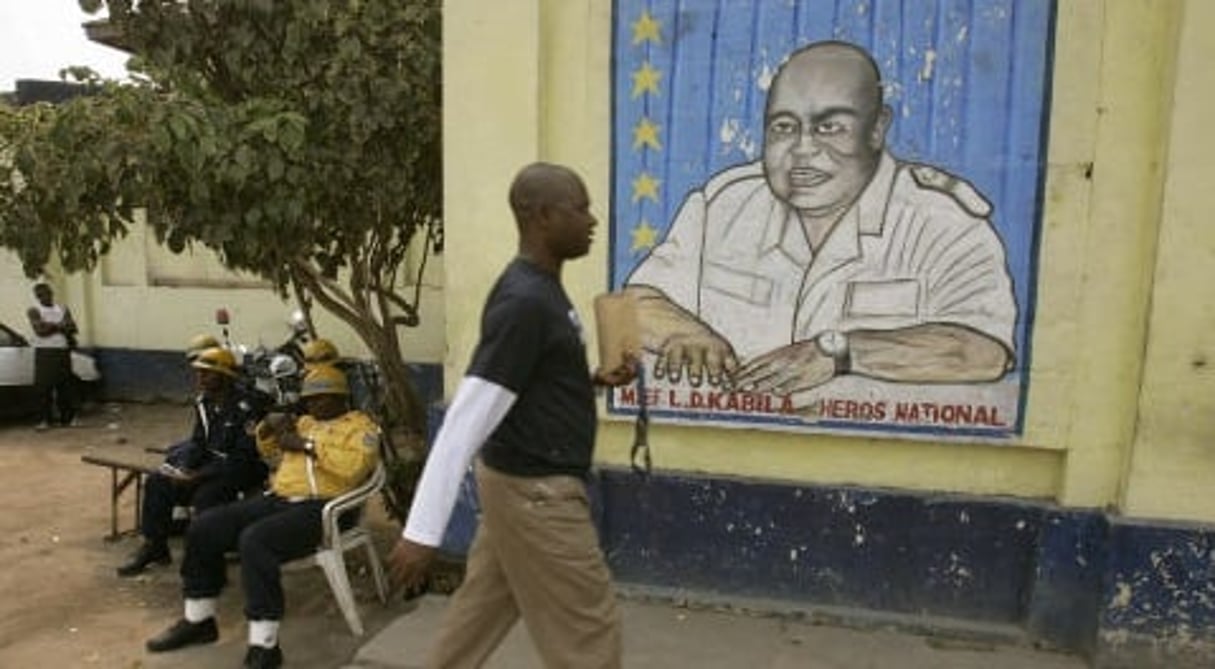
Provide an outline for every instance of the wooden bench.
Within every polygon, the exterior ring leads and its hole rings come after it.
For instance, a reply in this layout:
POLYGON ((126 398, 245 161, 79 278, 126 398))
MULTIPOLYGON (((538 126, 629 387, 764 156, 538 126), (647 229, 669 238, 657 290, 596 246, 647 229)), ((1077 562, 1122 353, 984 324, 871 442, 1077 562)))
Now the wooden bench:
POLYGON ((81 461, 87 464, 108 468, 111 476, 110 495, 110 532, 106 539, 112 541, 139 530, 143 490, 143 476, 157 472, 158 462, 153 462, 147 456, 134 452, 109 454, 86 454, 81 456, 81 461), (135 490, 134 509, 134 526, 131 530, 119 531, 117 507, 123 493, 133 485, 135 490))

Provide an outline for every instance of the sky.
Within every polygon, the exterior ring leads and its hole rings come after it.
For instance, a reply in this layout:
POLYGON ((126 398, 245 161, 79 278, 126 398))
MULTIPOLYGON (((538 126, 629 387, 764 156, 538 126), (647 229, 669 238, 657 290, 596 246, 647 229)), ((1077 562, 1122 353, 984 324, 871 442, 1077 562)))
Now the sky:
POLYGON ((81 24, 97 17, 86 14, 80 9, 77 0, 0 0, 0 91, 15 91, 17 79, 37 79, 58 80, 58 70, 69 65, 87 65, 105 77, 124 78, 127 54, 118 50, 91 42, 86 37, 81 24))

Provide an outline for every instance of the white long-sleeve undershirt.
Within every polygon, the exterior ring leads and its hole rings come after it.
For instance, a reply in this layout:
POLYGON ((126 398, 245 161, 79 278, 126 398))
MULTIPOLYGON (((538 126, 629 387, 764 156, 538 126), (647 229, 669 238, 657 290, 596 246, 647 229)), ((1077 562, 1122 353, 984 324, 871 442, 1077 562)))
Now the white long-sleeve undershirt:
POLYGON ((455 504, 463 477, 472 458, 494 431, 516 401, 517 395, 507 388, 475 376, 466 376, 461 381, 430 452, 402 534, 405 539, 427 546, 438 546, 441 542, 455 504))

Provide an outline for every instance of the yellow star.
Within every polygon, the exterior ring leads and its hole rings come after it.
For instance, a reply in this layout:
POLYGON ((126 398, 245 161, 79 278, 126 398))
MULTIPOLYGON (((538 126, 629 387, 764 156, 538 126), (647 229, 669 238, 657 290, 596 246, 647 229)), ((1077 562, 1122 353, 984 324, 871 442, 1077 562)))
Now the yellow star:
POLYGON ((654 68, 647 62, 642 64, 641 68, 636 71, 632 74, 633 83, 632 96, 634 99, 647 92, 657 95, 659 92, 658 86, 662 73, 654 68))
POLYGON ((655 124, 647 118, 642 118, 634 129, 633 136, 633 149, 638 150, 644 146, 648 146, 656 151, 661 150, 661 145, 659 139, 659 126, 655 124))
POLYGON ((655 179, 647 173, 643 172, 632 183, 633 188, 632 201, 634 204, 643 198, 648 198, 657 203, 658 199, 657 187, 661 181, 655 179))
POLYGON ((633 35, 632 44, 635 46, 648 40, 656 44, 661 44, 660 33, 661 23, 655 20, 647 10, 643 12, 640 18, 632 24, 633 35))
POLYGON ((647 250, 655 246, 657 239, 657 230, 650 225, 644 218, 632 231, 631 252, 637 252, 647 250))

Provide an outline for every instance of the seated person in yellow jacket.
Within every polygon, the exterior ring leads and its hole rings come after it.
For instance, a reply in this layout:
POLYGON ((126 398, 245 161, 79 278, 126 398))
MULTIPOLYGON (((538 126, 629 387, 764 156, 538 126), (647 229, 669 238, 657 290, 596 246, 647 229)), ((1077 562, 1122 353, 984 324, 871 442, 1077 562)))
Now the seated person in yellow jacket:
POLYGON ((321 511, 327 501, 360 485, 375 467, 378 458, 379 428, 365 413, 349 409, 347 377, 331 366, 319 366, 309 369, 302 383, 301 397, 308 414, 298 418, 271 413, 256 426, 257 446, 264 459, 280 459, 268 493, 205 511, 191 523, 186 539, 186 550, 182 568, 185 617, 146 643, 149 652, 162 652, 217 640, 216 599, 226 582, 225 552, 238 548, 250 639, 244 667, 279 667, 283 661, 276 634, 285 609, 280 579, 280 564, 312 554, 322 540, 321 511))

